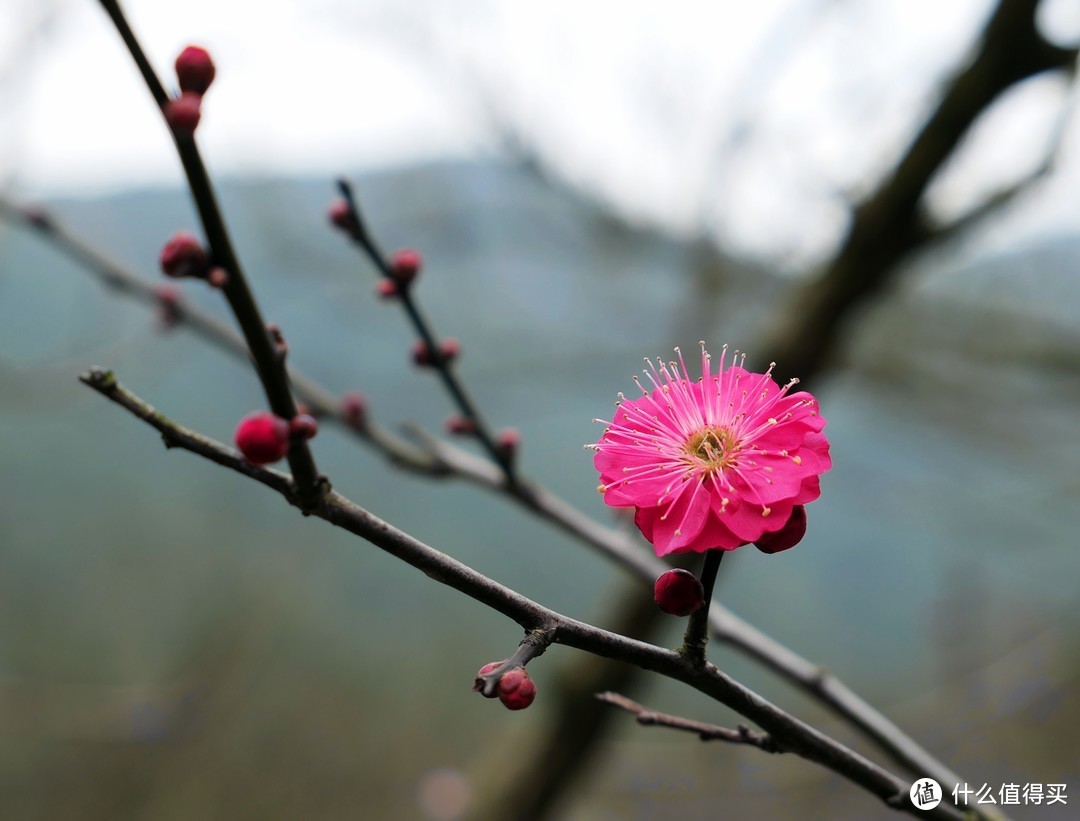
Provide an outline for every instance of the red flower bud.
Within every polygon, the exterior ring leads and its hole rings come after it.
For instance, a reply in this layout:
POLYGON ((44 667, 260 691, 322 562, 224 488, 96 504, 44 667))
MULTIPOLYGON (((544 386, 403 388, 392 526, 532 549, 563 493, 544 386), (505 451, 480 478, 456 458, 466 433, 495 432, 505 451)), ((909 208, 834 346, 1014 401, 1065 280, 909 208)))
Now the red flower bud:
POLYGON ((380 278, 376 285, 376 293, 382 299, 387 300, 395 298, 400 294, 399 285, 395 280, 384 278, 380 278))
POLYGON ((220 290, 224 288, 228 281, 228 274, 226 270, 218 265, 209 270, 206 276, 207 283, 212 287, 220 290))
POLYGON ((203 48, 195 46, 187 46, 176 59, 175 67, 179 85, 182 92, 190 92, 197 95, 204 94, 214 79, 216 70, 209 53, 203 48))
POLYGON ((389 267, 391 275, 396 281, 402 284, 408 284, 416 278, 422 266, 422 258, 418 251, 410 249, 396 251, 391 258, 389 267))
POLYGON ((267 411, 256 411, 244 417, 239 423, 235 433, 235 440, 237 447, 249 462, 256 465, 268 464, 280 460, 288 452, 290 427, 287 421, 267 411))
POLYGON ((162 270, 166 275, 176 278, 185 277, 202 277, 206 276, 209 264, 208 254, 194 235, 182 231, 175 234, 166 244, 161 251, 159 259, 162 270))
POLYGON ((169 100, 165 107, 165 118, 170 127, 176 134, 187 135, 192 135, 199 123, 201 116, 201 96, 191 92, 183 92, 179 98, 169 100))
POLYGON ((804 536, 807 528, 807 517, 804 505, 795 505, 787 522, 779 531, 765 534, 754 543, 759 550, 768 554, 774 554, 788 549, 799 543, 804 536))
POLYGON ((701 582, 689 571, 682 569, 672 569, 662 574, 657 580, 654 586, 654 599, 662 611, 675 616, 688 616, 704 605, 704 591, 701 582))
POLYGON ((413 346, 411 351, 413 360, 415 364, 422 367, 431 365, 432 361, 430 349, 424 340, 418 340, 413 346))
POLYGON ((346 424, 353 428, 360 428, 364 424, 367 407, 367 399, 358 392, 346 392, 340 400, 339 411, 346 424))
POLYGON ((460 342, 456 339, 452 338, 448 338, 441 343, 441 352, 443 360, 448 363, 458 356, 461 350, 460 342))
POLYGON ((328 210, 328 217, 333 225, 349 234, 354 235, 358 231, 358 226, 348 202, 343 199, 338 199, 333 202, 328 210))
POLYGON ((159 307, 159 319, 162 327, 167 329, 176 325, 180 316, 180 291, 176 286, 166 283, 157 286, 154 291, 159 307))
POLYGON ((520 446, 521 439, 520 432, 514 428, 507 428, 502 430, 497 434, 496 443, 500 449, 505 453, 508 458, 514 456, 520 446))
POLYGON ((496 688, 499 700, 510 710, 519 710, 527 708, 534 701, 536 694, 536 687, 524 667, 515 667, 504 674, 500 679, 496 688))
POLYGON ((476 432, 476 425, 473 420, 459 415, 454 415, 447 419, 445 425, 447 432, 456 435, 470 435, 476 432))
POLYGON ((289 436, 291 440, 307 440, 311 439, 316 435, 318 428, 317 420, 309 414, 303 413, 299 413, 289 421, 289 436))
POLYGON ((479 692, 487 698, 494 698, 498 697, 497 689, 489 693, 484 691, 485 683, 484 677, 493 672, 505 663, 506 659, 492 662, 486 664, 480 668, 475 677, 473 688, 473 692, 479 692))

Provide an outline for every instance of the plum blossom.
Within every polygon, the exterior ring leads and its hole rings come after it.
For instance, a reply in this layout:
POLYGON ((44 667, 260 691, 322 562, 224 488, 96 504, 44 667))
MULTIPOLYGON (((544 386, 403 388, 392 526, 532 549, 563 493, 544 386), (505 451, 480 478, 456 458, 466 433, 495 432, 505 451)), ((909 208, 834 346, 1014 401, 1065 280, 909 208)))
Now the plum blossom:
POLYGON ((605 503, 614 507, 635 507, 635 523, 659 554, 735 549, 783 529, 797 507, 820 496, 819 475, 831 467, 828 442, 822 431, 825 425, 813 396, 804 391, 790 392, 797 379, 779 387, 772 377, 773 365, 763 374, 745 370, 745 356, 735 352, 727 368, 728 346, 724 347, 716 373, 702 342, 700 379, 692 382, 678 347, 678 362, 650 362, 646 373, 651 389, 634 377, 643 395, 630 401, 620 394, 615 414, 605 430, 593 448, 605 503))

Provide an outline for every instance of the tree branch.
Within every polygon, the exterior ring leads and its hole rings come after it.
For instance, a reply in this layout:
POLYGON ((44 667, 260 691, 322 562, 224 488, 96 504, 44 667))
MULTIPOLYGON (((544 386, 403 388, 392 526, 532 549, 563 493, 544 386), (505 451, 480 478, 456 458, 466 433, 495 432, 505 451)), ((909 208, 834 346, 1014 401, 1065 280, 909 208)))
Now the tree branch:
POLYGON ((609 632, 559 614, 502 585, 385 522, 335 491, 326 489, 315 508, 306 508, 288 477, 276 471, 248 464, 238 453, 173 422, 119 384, 111 372, 95 368, 81 377, 83 382, 159 431, 169 446, 188 450, 274 489, 306 514, 317 516, 364 539, 429 576, 515 621, 527 631, 542 631, 550 641, 664 675, 687 684, 739 713, 765 730, 780 747, 836 773, 882 799, 890 807, 919 817, 964 818, 956 808, 942 804, 927 816, 910 803, 907 782, 785 712, 718 670, 713 664, 695 665, 678 653, 609 632))
POLYGON ((855 210, 852 223, 838 253, 820 276, 800 288, 761 350, 763 361, 781 362, 785 373, 798 376, 805 385, 823 368, 851 320, 854 309, 888 285, 896 274, 900 262, 925 243, 930 232, 920 206, 927 188, 977 117, 1008 88, 1031 76, 1050 70, 1072 70, 1078 50, 1059 48, 1048 43, 1038 31, 1035 18, 1039 0, 1000 0, 984 29, 981 42, 972 61, 950 81, 938 105, 891 172, 855 210))
MULTIPOLYGON (((498 445, 487 422, 454 369, 452 363, 442 352, 442 343, 414 296, 412 284, 399 283, 396 296, 415 331, 429 353, 430 365, 437 373, 445 389, 465 419, 470 422, 471 432, 501 469, 508 484, 512 486, 516 483, 515 461, 512 453, 498 445)), ((349 211, 349 234, 357 246, 365 253, 382 277, 395 283, 390 263, 372 235, 361 213, 351 183, 342 177, 337 184, 349 211)))
MULTIPOLYGON (((513 500, 528 511, 602 554, 647 586, 669 567, 646 550, 632 534, 598 523, 549 490, 520 476, 514 487, 508 487, 500 470, 488 461, 413 426, 406 428, 419 447, 367 419, 358 427, 342 415, 338 397, 318 383, 290 367, 290 379, 298 395, 315 415, 336 421, 396 465, 420 475, 461 479, 513 500)), ((871 740, 903 768, 916 775, 927 775, 945 784, 964 781, 834 675, 776 641, 715 601, 710 608, 709 621, 714 638, 740 651, 815 698, 871 740)), ((0 218, 30 226, 120 294, 152 304, 158 303, 157 287, 113 260, 40 211, 20 208, 0 198, 0 218)), ((176 320, 230 354, 246 361, 249 353, 241 337, 199 307, 181 302, 176 320)))
POLYGON ((736 729, 732 729, 650 710, 642 705, 615 692, 608 691, 595 694, 598 700, 615 706, 636 716, 637 723, 646 726, 662 726, 696 734, 703 741, 719 740, 731 743, 751 745, 768 753, 781 753, 786 752, 770 736, 752 731, 744 725, 738 725, 736 729))
MULTIPOLYGON (((215 264, 226 270, 227 277, 222 290, 240 327, 271 409, 279 417, 291 419, 298 414, 290 386, 283 356, 279 354, 250 288, 233 245, 210 180, 192 134, 182 134, 170 129, 215 264)), ((126 20, 117 0, 100 0, 102 7, 115 25, 164 117, 169 98, 126 20)), ((298 437, 292 440, 287 454, 290 467, 297 482, 301 500, 306 505, 315 504, 323 483, 306 440, 298 437)))

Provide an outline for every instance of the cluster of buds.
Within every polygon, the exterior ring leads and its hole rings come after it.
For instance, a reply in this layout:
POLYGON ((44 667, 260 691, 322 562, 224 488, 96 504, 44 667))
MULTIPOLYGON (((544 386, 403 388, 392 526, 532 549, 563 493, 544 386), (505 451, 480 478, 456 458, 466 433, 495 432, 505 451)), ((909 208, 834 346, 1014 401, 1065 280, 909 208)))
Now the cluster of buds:
POLYGON ((422 258, 418 251, 410 249, 404 249, 394 253, 389 261, 387 275, 379 280, 376 287, 377 294, 384 299, 392 299, 399 296, 407 290, 416 279, 422 267, 422 258))
POLYGON ((523 666, 515 666, 500 675, 493 689, 487 687, 486 677, 505 664, 506 659, 485 664, 477 673, 473 688, 474 692, 479 692, 486 697, 499 699, 507 709, 516 710, 525 709, 533 703, 538 690, 523 666))
POLYGON ((216 74, 216 69, 210 55, 205 49, 195 46, 187 46, 177 58, 175 66, 180 92, 179 96, 169 100, 164 109, 166 120, 174 133, 191 136, 200 122, 202 97, 210 86, 216 74))
MULTIPOLYGON (((428 367, 436 364, 436 359, 427 343, 419 339, 412 348, 412 357, 415 364, 422 367, 428 367)), ((442 341, 439 347, 439 361, 444 364, 448 364, 460 354, 461 346, 457 339, 449 338, 442 341)))
POLYGON ((279 461, 286 455, 292 442, 311 439, 316 435, 318 428, 317 420, 308 413, 299 413, 290 420, 286 420, 268 411, 255 411, 242 418, 236 429, 234 439, 238 449, 247 461, 255 465, 264 465, 279 461))

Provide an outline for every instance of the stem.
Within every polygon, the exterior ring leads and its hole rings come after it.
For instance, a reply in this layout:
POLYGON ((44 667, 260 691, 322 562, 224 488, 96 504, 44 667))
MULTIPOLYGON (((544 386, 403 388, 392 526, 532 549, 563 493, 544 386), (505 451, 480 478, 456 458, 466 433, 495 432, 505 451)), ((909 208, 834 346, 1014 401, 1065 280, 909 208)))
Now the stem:
MULTIPOLYGON (((298 414, 283 357, 277 350, 267 330, 267 326, 248 284, 193 136, 179 135, 170 128, 209 247, 215 264, 225 269, 228 275, 223 291, 243 335, 271 410, 279 417, 290 419, 298 414)), ((102 6, 114 24, 163 114, 169 98, 116 0, 100 0, 102 6)), ((310 449, 305 440, 297 440, 290 445, 287 456, 302 505, 307 508, 315 505, 324 488, 310 449)))
MULTIPOLYGON (((460 378, 454 373, 452 363, 443 356, 440 341, 432 325, 425 316, 413 296, 411 287, 404 287, 399 291, 398 298, 414 329, 425 345, 431 359, 431 366, 438 374, 443 384, 462 416, 472 422, 474 435, 501 470, 510 489, 516 489, 519 485, 513 457, 498 445, 488 424, 460 378)), ((337 182, 338 188, 350 210, 355 228, 352 237, 369 258, 383 277, 392 279, 391 267, 387 257, 369 231, 361 213, 351 183, 341 177, 337 182)))
POLYGON ((709 623, 709 612, 711 605, 716 577, 723 557, 726 551, 719 549, 713 549, 705 552, 700 578, 703 588, 704 604, 690 616, 681 650, 682 654, 697 665, 704 665, 706 645, 708 641, 709 623))

